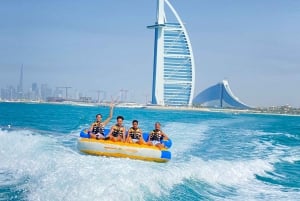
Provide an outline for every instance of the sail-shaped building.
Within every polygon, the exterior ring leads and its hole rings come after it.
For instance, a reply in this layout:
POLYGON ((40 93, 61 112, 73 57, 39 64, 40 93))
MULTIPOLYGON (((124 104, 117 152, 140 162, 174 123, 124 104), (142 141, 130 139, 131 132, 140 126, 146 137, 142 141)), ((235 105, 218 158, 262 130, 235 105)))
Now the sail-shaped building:
POLYGON ((157 18, 155 24, 147 27, 155 30, 154 60, 153 69, 152 103, 153 104, 167 106, 191 106, 194 94, 195 76, 195 67, 193 54, 189 38, 185 28, 178 14, 168 0, 157 0, 157 18), (166 17, 165 6, 169 8, 171 14, 175 16, 174 22, 168 22, 166 17))

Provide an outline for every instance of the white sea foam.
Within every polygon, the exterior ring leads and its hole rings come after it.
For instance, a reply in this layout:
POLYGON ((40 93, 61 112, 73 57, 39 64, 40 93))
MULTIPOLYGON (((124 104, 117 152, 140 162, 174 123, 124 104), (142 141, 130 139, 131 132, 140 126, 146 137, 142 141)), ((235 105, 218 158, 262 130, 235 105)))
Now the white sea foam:
MULTIPOLYGON (((28 193, 28 200, 83 200, 87 199, 94 200, 101 198, 101 200, 142 200, 145 195, 153 194, 153 196, 167 194, 174 184, 181 183, 185 176, 178 177, 183 170, 180 164, 161 164, 125 159, 98 157, 80 154, 77 150, 69 149, 62 145, 58 139, 51 136, 36 134, 31 131, 21 130, 23 131, 1 132, 1 158, 3 162, 0 164, 0 168, 9 170, 15 174, 15 179, 21 178, 25 176, 30 177, 29 181, 25 186, 28 193)), ((193 141, 186 141, 187 146, 193 141)), ((177 138, 174 138, 175 143, 177 138)))
POLYGON ((169 136, 172 139, 173 145, 171 149, 174 156, 175 157, 179 154, 185 153, 187 150, 191 149, 192 145, 196 144, 201 143, 201 141, 205 139, 205 137, 204 132, 209 128, 205 125, 200 124, 196 125, 194 124, 180 123, 170 123, 165 126, 166 127, 165 131, 169 136))
MULTIPOLYGON (((29 180, 22 186, 26 190, 28 200, 143 200, 150 195, 153 199, 157 196, 168 195, 175 186, 183 184, 187 180, 193 180, 200 181, 217 189, 222 189, 225 185, 235 188, 238 193, 232 196, 236 199, 254 199, 262 195, 275 195, 280 196, 282 192, 279 188, 271 187, 256 179, 256 175, 263 176, 274 170, 274 162, 281 160, 282 152, 285 147, 275 146, 269 143, 256 141, 257 152, 272 148, 267 158, 228 160, 216 159, 206 160, 196 156, 187 157, 183 155, 196 144, 207 138, 205 132, 209 127, 204 124, 190 124, 170 123, 165 126, 165 131, 173 140, 172 154, 173 158, 169 163, 162 164, 126 159, 99 157, 81 154, 77 151, 76 147, 65 146, 61 141, 75 141, 77 131, 73 131, 70 135, 55 137, 26 130, 10 131, 0 131, 0 170, 8 170, 14 174, 15 181, 28 176, 29 180), (198 131, 193 133, 186 130, 193 130, 198 131)), ((287 196, 293 198, 294 194, 287 196)))
POLYGON ((189 164, 185 164, 185 169, 189 169, 188 177, 194 178, 205 181, 213 185, 215 184, 228 185, 242 184, 246 183, 251 180, 255 179, 255 174, 263 175, 267 171, 273 171, 273 166, 266 161, 257 159, 258 160, 242 161, 228 161, 220 160, 204 161, 198 158, 194 158, 189 164))

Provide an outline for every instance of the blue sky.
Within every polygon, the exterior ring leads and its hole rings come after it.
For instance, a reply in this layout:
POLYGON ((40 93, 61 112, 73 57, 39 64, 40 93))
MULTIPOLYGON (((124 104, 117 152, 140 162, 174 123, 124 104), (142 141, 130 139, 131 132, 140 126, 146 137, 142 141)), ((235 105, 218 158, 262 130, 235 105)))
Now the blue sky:
MULTIPOLYGON (((24 86, 29 88, 32 82, 47 83, 52 87, 61 86, 72 86, 72 90, 82 91, 85 95, 96 96, 96 90, 107 90, 108 96, 117 96, 121 88, 128 90, 128 99, 140 102, 145 102, 146 96, 151 96, 154 35, 153 30, 149 30, 145 26, 154 24, 156 15, 156 0, 77 0, 45 1, 31 0, 1 0, 0 8, 0 88, 18 82, 21 65, 24 65, 24 86)), ((254 106, 268 106, 289 104, 296 107, 300 107, 300 95, 299 91, 300 79, 300 0, 256 0, 248 1, 220 0, 169 0, 176 10, 185 24, 191 41, 196 63, 196 84, 195 95, 210 86, 222 80, 227 79, 233 92, 241 101, 254 106)))

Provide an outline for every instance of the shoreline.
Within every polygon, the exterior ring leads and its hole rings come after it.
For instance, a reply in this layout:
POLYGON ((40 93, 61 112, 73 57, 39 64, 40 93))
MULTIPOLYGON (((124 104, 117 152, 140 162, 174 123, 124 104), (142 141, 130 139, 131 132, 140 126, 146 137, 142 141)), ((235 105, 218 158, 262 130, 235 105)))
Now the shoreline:
POLYGON ((229 113, 237 115, 240 114, 250 114, 267 115, 271 115, 290 116, 300 116, 300 114, 283 113, 269 112, 263 112, 255 110, 251 110, 247 109, 246 110, 240 109, 219 108, 214 108, 196 107, 180 107, 162 106, 149 106, 151 107, 147 107, 144 109, 149 109, 166 110, 185 111, 193 111, 206 112, 210 112, 229 113))
MULTIPOLYGON (((210 112, 231 113, 236 115, 241 114, 249 114, 268 115, 272 115, 291 116, 300 116, 300 113, 298 114, 289 113, 271 112, 269 111, 267 112, 259 110, 251 109, 244 109, 224 108, 220 108, 198 107, 191 107, 181 106, 183 107, 175 106, 170 106, 148 105, 144 105, 137 103, 137 107, 124 107, 123 105, 119 107, 116 103, 116 108, 140 109, 146 109, 163 110, 184 111, 189 111, 210 112), (139 107, 142 105, 144 107, 139 107)), ((107 107, 111 104, 109 103, 93 103, 79 102, 67 101, 57 102, 35 101, 6 101, 0 100, 0 104, 3 103, 14 103, 35 104, 43 104, 64 105, 69 105, 87 107, 107 107)), ((300 112, 300 109, 298 109, 299 111, 300 112)))

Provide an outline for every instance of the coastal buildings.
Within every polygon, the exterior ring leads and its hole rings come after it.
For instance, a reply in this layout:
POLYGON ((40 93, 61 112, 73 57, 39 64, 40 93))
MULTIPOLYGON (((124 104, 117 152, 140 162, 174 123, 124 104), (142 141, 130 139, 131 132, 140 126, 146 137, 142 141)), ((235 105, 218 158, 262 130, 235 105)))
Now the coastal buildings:
MULTIPOLYGON (((191 47, 191 43, 186 30, 178 14, 168 0, 157 0, 157 16, 155 24, 147 27, 155 30, 153 71, 152 104, 164 106, 192 106, 193 102, 195 83, 195 68, 193 52, 191 47)), ((16 90, 12 85, 1 90, 1 98, 4 100, 27 100, 52 101, 77 100, 85 102, 90 102, 94 101, 90 95, 76 93, 76 95, 68 93, 68 89, 73 88, 69 86, 57 86, 52 90, 45 84, 38 85, 37 83, 33 83, 28 91, 23 85, 23 65, 22 65, 19 82, 16 90)), ((128 90, 121 89, 117 99, 120 102, 128 102, 127 95, 128 90)), ((219 107, 224 107, 227 102, 226 95, 228 91, 226 89, 221 99, 217 99, 219 107)), ((210 97, 204 96, 204 100, 202 103, 199 97, 195 98, 194 104, 207 104, 210 97)), ((106 94, 100 99, 100 95, 103 91, 97 89, 97 98, 96 102, 100 103, 105 100, 106 94)), ((231 98, 229 102, 232 107, 240 106, 243 104, 232 104, 238 102, 234 96, 228 96, 231 98)), ((208 91, 216 97, 220 97, 219 91, 214 89, 208 91)), ((197 79, 201 80, 201 76, 197 79)), ((227 89, 226 87, 221 88, 227 89)))
POLYGON ((195 69, 194 58, 189 38, 185 28, 178 14, 168 0, 157 0, 157 18, 155 24, 147 27, 155 30, 154 58, 153 69, 152 103, 153 105, 172 106, 192 106, 192 99, 194 95, 195 75, 195 69), (175 16, 175 22, 167 22, 165 10, 165 5, 170 9, 170 13, 175 16))
POLYGON ((23 90, 23 65, 22 65, 20 73, 20 77, 18 86, 17 87, 17 93, 18 93, 17 95, 18 99, 23 99, 24 94, 22 93, 24 93, 23 90))

